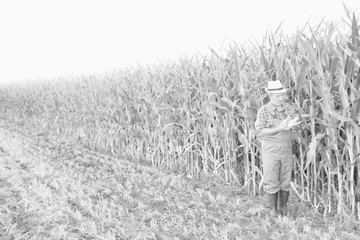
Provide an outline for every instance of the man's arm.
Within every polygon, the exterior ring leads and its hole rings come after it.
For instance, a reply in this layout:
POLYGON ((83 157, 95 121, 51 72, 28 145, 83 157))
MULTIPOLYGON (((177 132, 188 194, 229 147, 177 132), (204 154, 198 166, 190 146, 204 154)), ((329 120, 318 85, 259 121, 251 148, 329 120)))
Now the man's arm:
POLYGON ((275 135, 282 132, 287 131, 291 130, 290 129, 285 121, 282 122, 276 127, 267 128, 266 126, 267 119, 266 121, 267 116, 265 112, 266 111, 265 108, 260 108, 262 109, 259 109, 255 123, 256 132, 259 137, 275 135))
POLYGON ((265 136, 269 136, 278 134, 282 132, 286 132, 291 130, 292 126, 290 124, 289 126, 290 117, 288 117, 280 123, 277 127, 271 128, 264 128, 260 129, 258 133, 260 137, 265 136))
POLYGON ((275 135, 280 133, 283 132, 290 131, 290 129, 286 126, 282 126, 281 123, 278 127, 272 128, 262 128, 258 133, 259 137, 275 135))

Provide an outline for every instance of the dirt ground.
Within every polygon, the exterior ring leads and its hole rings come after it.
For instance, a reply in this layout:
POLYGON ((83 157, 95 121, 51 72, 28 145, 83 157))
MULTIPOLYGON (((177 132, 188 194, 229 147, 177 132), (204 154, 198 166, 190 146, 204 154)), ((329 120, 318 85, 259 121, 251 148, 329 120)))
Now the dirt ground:
POLYGON ((229 186, 216 179, 210 177, 199 179, 194 179, 188 176, 139 164, 132 161, 91 150, 75 142, 29 131, 4 121, 0 121, 0 239, 8 240, 13 239, 360 239, 360 223, 338 217, 324 218, 294 196, 291 196, 288 216, 271 218, 268 214, 268 210, 264 205, 264 196, 250 196, 238 186, 229 186))

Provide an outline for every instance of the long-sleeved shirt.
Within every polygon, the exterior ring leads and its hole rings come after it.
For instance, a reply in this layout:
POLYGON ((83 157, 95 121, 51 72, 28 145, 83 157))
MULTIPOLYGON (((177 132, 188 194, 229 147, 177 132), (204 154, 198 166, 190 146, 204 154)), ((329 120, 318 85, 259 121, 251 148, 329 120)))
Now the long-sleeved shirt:
POLYGON ((296 114, 294 107, 290 104, 288 103, 284 103, 278 106, 276 106, 270 103, 268 103, 259 109, 257 114, 257 118, 255 122, 255 127, 257 135, 264 128, 272 128, 277 127, 277 123, 278 124, 283 120, 289 116, 292 118, 294 118, 296 114))

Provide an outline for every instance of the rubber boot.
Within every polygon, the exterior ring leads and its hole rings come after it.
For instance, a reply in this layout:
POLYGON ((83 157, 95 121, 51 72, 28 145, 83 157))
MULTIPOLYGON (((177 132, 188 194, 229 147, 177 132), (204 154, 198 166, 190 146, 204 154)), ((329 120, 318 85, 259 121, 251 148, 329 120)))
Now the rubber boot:
POLYGON ((277 215, 277 203, 278 193, 273 193, 275 194, 267 194, 268 204, 269 204, 270 210, 271 215, 277 215))
POLYGON ((278 192, 279 202, 279 213, 282 215, 286 216, 288 212, 287 205, 290 191, 289 193, 289 191, 285 191, 281 190, 278 192))

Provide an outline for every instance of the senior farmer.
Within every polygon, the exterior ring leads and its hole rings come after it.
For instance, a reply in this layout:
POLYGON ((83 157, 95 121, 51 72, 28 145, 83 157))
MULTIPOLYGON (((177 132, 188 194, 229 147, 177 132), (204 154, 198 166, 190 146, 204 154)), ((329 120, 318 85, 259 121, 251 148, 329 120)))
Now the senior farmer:
POLYGON ((261 142, 263 165, 263 171, 264 177, 263 182, 265 191, 267 195, 267 199, 272 214, 287 214, 287 204, 289 196, 293 160, 292 155, 292 128, 300 123, 297 118, 295 110, 291 104, 286 102, 287 98, 287 91, 279 80, 277 80, 268 82, 268 87, 265 89, 270 99, 269 103, 261 107, 258 111, 255 123, 256 132, 261 142), (278 200, 279 202, 279 210, 277 204, 278 200))

